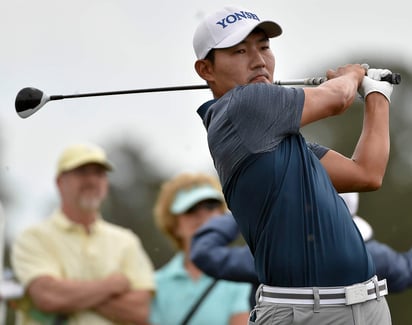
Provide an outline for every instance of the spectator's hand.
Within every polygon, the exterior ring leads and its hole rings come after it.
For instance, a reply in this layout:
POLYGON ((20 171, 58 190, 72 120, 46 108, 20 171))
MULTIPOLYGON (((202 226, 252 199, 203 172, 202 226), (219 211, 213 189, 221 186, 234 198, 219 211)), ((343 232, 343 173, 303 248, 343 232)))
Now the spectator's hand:
POLYGON ((373 92, 378 92, 384 95, 390 103, 390 97, 392 93, 393 89, 393 85, 388 82, 384 81, 380 81, 382 78, 391 73, 391 71, 387 69, 367 69, 367 76, 364 77, 361 85, 359 89, 359 93, 364 99, 369 94, 373 92))

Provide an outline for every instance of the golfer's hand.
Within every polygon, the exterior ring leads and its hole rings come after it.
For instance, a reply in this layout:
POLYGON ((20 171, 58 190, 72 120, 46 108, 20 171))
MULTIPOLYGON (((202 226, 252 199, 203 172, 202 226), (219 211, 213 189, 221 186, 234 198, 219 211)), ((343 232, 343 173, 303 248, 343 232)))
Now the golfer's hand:
POLYGON ((392 73, 387 69, 367 69, 367 76, 364 77, 361 85, 359 89, 359 93, 364 99, 369 94, 373 92, 378 92, 384 95, 390 103, 390 99, 393 89, 393 85, 386 81, 379 81, 384 77, 392 73))
POLYGON ((366 72, 366 69, 359 64, 348 64, 343 66, 339 67, 335 70, 330 69, 326 72, 327 80, 331 79, 346 75, 351 75, 358 83, 358 85, 360 85, 362 81, 362 79, 366 72))
POLYGON ((368 68, 367 71, 367 76, 372 79, 377 81, 381 81, 382 79, 388 75, 392 74, 392 72, 388 69, 382 69, 368 68))

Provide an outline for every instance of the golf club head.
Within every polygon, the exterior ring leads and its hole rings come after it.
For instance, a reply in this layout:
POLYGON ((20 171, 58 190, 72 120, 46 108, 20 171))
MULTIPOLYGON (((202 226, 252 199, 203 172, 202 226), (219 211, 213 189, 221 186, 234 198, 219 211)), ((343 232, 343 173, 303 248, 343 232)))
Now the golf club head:
POLYGON ((50 97, 44 94, 41 90, 35 88, 29 87, 21 89, 18 93, 16 97, 15 104, 15 108, 18 115, 22 118, 26 118, 30 116, 36 112, 46 103, 50 100, 50 97))

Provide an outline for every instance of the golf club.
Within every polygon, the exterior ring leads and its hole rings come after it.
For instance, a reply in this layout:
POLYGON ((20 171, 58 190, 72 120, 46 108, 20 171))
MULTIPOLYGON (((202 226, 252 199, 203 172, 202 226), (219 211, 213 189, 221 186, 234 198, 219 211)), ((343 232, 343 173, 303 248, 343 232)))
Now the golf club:
MULTIPOLYGON (((27 118, 35 113, 49 101, 67 99, 71 98, 90 97, 118 95, 141 93, 176 91, 208 89, 208 85, 199 85, 179 86, 156 88, 137 89, 116 91, 74 94, 68 95, 53 95, 49 96, 39 89, 31 87, 27 87, 20 90, 16 96, 15 107, 17 114, 22 118, 27 118)), ((285 81, 274 81, 273 83, 277 85, 303 85, 314 86, 319 85, 326 81, 327 77, 314 77, 309 78, 285 81)), ((387 81, 393 84, 399 84, 401 80, 401 76, 397 73, 386 75, 382 80, 387 81)))

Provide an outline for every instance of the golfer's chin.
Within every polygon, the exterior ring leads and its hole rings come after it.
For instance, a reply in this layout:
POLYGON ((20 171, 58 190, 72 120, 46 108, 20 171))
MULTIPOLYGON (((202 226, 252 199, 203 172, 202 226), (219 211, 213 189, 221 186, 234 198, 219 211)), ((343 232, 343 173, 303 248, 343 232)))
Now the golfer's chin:
POLYGON ((259 76, 254 78, 249 82, 250 84, 257 83, 271 83, 271 82, 267 77, 263 76, 259 76))

